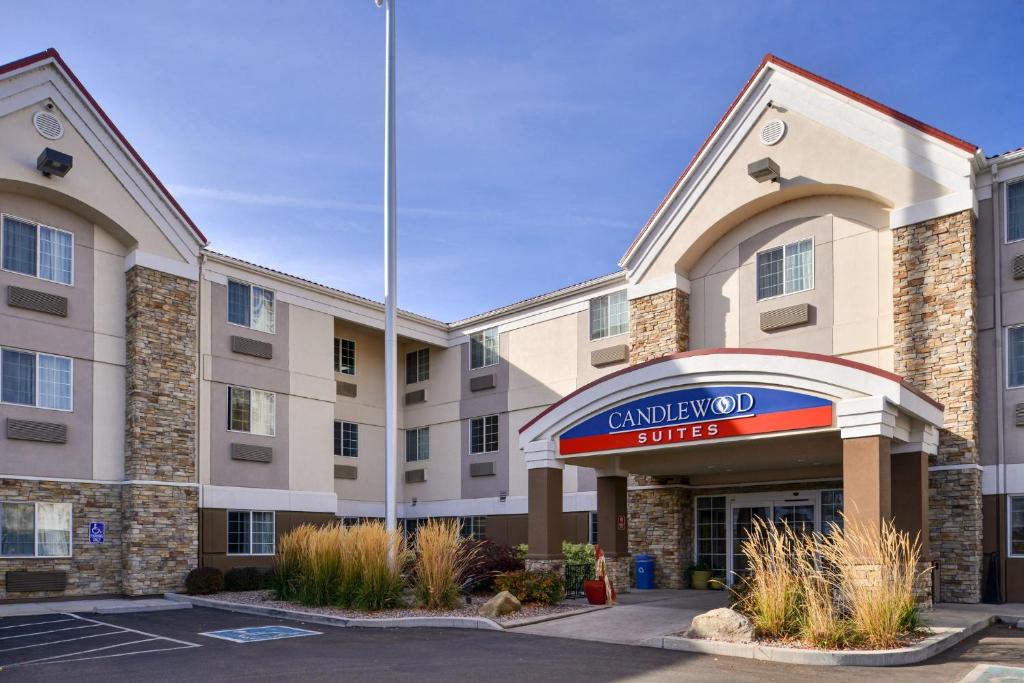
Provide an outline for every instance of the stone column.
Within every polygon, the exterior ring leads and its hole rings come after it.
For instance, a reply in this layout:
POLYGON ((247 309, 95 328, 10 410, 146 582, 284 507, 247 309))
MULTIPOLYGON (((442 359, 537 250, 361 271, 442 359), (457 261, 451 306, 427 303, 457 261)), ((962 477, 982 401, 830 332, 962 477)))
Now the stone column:
POLYGON ((549 569, 561 572, 564 563, 561 546, 563 535, 562 505, 563 487, 563 465, 555 456, 554 444, 550 442, 530 444, 525 453, 528 475, 528 544, 529 550, 526 563, 528 569, 549 569))
POLYGON ((197 384, 198 283, 192 280, 135 265, 127 273, 125 482, 122 495, 122 590, 129 595, 146 595, 181 589, 187 572, 198 564, 198 488, 196 476, 197 384))
POLYGON ((893 230, 893 249, 895 373, 945 406, 945 425, 939 433, 938 453, 931 464, 949 468, 930 472, 929 528, 932 557, 939 562, 940 597, 942 601, 975 603, 980 600, 982 559, 982 495, 977 443, 978 368, 975 218, 971 209, 893 230))
POLYGON ((664 356, 687 350, 689 335, 689 294, 678 289, 673 289, 662 292, 648 295, 630 300, 630 364, 634 365, 664 356))

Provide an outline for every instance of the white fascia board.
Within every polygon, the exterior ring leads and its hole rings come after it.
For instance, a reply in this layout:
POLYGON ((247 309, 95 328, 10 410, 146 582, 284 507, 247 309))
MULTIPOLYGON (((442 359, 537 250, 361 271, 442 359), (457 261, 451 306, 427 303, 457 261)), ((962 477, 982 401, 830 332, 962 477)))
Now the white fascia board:
POLYGON ((300 491, 207 485, 202 485, 202 505, 206 508, 311 512, 336 514, 338 507, 337 495, 333 492, 300 491))
POLYGON ((691 284, 689 279, 677 273, 672 272, 658 277, 648 279, 641 283, 629 284, 627 298, 632 300, 667 291, 676 290, 689 294, 691 290, 691 284))
MULTIPOLYGON (((977 196, 974 190, 964 190, 930 200, 892 209, 889 214, 890 228, 897 228, 922 222, 927 220, 960 212, 968 209, 976 210, 976 199, 983 199, 988 197, 977 196)), ((990 189, 987 196, 991 196, 990 189)))
POLYGON ((992 465, 987 465, 982 468, 982 495, 991 495, 1006 494, 1011 495, 1024 494, 1024 463, 1014 463, 1016 464, 992 465), (1002 491, 999 487, 999 470, 1001 466, 1003 474, 1002 491))
MULTIPOLYGON (((74 84, 69 81, 63 71, 50 58, 32 65, 26 72, 17 72, 18 78, 7 77, 0 85, 0 116, 49 99, 109 169, 112 174, 156 225, 185 260, 195 263, 203 243, 181 214, 171 205, 164 193, 141 167, 74 84)), ((131 226, 121 226, 128 231, 131 226)))
POLYGON ((148 252, 136 249, 128 253, 125 259, 125 272, 137 265, 142 267, 167 273, 195 281, 199 280, 199 266, 195 263, 186 263, 148 252))
MULTIPOLYGON (((437 517, 453 517, 519 515, 528 514, 528 496, 509 496, 503 503, 499 498, 455 499, 436 501, 419 501, 414 505, 410 503, 398 503, 397 513, 399 518, 406 519, 437 517)), ((343 517, 384 517, 384 503, 339 500, 337 514, 343 517)), ((562 505, 563 512, 588 512, 597 510, 596 490, 563 494, 562 505)))

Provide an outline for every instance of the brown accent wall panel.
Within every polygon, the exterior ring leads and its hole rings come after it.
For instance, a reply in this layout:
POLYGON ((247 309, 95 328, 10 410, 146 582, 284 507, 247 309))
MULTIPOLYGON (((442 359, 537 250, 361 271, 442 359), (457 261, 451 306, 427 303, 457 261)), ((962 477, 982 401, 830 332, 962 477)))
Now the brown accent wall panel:
POLYGON ((68 317, 68 301, 66 297, 11 285, 8 289, 8 298, 7 302, 9 306, 63 317, 68 317))
POLYGON ((264 359, 272 359, 273 355, 273 347, 271 343, 237 335, 231 335, 231 348, 232 352, 264 359))

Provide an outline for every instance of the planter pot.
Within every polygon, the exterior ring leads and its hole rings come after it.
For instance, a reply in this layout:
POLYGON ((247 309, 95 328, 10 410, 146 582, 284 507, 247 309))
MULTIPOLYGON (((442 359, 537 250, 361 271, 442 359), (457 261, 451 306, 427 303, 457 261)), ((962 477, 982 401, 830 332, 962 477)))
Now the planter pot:
POLYGON ((712 575, 712 571, 700 571, 696 570, 691 573, 691 588, 704 590, 708 588, 708 582, 712 575))
POLYGON ((600 580, 584 580, 583 585, 584 593, 590 605, 602 605, 606 603, 606 592, 604 582, 600 580))

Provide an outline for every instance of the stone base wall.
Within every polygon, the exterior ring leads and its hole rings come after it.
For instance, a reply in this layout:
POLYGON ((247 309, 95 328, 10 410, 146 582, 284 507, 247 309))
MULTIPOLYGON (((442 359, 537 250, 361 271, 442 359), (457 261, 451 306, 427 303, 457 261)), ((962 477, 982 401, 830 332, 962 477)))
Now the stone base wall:
POLYGON ((983 554, 982 473, 976 469, 933 471, 929 473, 929 497, 930 557, 938 563, 937 579, 939 586, 939 599, 943 602, 978 603, 981 599, 981 578, 984 558, 983 554))
POLYGON ((633 365, 686 350, 688 345, 689 329, 689 294, 674 289, 638 298, 630 301, 630 336, 629 363, 633 365))
POLYGON ((551 571, 560 574, 564 573, 565 559, 532 559, 528 557, 525 561, 525 567, 527 571, 551 571))
POLYGON ((0 600, 116 594, 122 593, 121 500, 121 486, 49 481, 0 479, 0 500, 12 502, 63 502, 72 504, 72 556, 68 558, 0 558, 0 600), (67 589, 59 592, 22 592, 8 593, 6 589, 6 575, 7 571, 63 571, 67 573, 67 589), (89 542, 89 522, 101 522, 105 524, 105 539, 102 544, 89 542))
MULTIPOLYGON (((631 490, 627 493, 628 525, 629 534, 628 547, 631 555, 644 554, 653 556, 655 560, 655 587, 660 588, 684 588, 684 570, 691 560, 693 553, 693 515, 692 496, 689 491, 679 488, 653 489, 631 490)), ((649 480, 631 477, 631 485, 641 485, 649 480)), ((631 584, 635 586, 635 577, 631 584)))
POLYGON ((633 562, 631 556, 622 556, 614 558, 605 557, 607 575, 617 593, 625 593, 630 592, 633 562))
POLYGON ((194 487, 155 485, 124 485, 122 494, 123 534, 123 592, 128 595, 149 595, 182 590, 187 573, 198 565, 199 541, 198 508, 198 489, 194 487))

